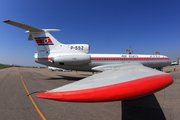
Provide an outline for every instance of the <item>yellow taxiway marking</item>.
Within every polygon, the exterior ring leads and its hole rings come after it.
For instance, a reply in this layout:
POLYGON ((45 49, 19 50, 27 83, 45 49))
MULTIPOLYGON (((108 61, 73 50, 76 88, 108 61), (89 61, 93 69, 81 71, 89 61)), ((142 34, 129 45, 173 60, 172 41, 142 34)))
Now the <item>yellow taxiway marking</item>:
POLYGON ((24 82, 22 77, 24 76, 21 76, 20 71, 19 73, 19 68, 18 70, 19 74, 22 82, 26 91, 29 96, 29 97, 37 111, 43 120, 47 120, 46 119, 41 112, 37 106, 29 93, 29 92, 24 82))

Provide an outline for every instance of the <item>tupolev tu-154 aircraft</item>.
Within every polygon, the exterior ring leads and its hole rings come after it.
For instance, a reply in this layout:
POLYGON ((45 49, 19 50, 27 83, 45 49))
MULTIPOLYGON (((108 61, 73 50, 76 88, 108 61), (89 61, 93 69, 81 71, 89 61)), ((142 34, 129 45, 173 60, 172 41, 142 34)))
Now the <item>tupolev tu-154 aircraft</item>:
POLYGON ((163 89, 172 84, 176 77, 158 70, 152 68, 161 68, 170 65, 171 63, 168 57, 163 55, 153 55, 131 54, 89 54, 89 44, 63 44, 56 40, 50 33, 51 32, 61 31, 57 29, 41 29, 33 27, 20 23, 9 20, 4 21, 4 22, 26 30, 26 33, 29 33, 29 37, 28 40, 34 40, 36 46, 38 50, 38 53, 34 54, 35 62, 45 65, 67 69, 83 71, 101 71, 101 73, 93 75, 76 82, 66 85, 50 90, 46 91, 36 95, 36 97, 40 98, 56 100, 60 101, 79 102, 101 102, 123 100, 133 99, 151 94, 163 89))

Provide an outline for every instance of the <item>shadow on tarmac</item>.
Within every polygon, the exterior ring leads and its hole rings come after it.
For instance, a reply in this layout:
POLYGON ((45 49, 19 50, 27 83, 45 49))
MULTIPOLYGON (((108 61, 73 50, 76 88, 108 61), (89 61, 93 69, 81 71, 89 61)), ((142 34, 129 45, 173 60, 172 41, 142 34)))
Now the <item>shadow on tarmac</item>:
POLYGON ((62 75, 57 75, 61 77, 59 78, 49 78, 45 80, 62 80, 75 81, 81 80, 82 79, 87 77, 74 77, 62 75))
POLYGON ((173 71, 164 71, 167 73, 171 73, 173 71))
POLYGON ((135 99, 122 101, 122 120, 166 120, 165 116, 156 98, 154 94, 153 94, 143 97, 135 99))

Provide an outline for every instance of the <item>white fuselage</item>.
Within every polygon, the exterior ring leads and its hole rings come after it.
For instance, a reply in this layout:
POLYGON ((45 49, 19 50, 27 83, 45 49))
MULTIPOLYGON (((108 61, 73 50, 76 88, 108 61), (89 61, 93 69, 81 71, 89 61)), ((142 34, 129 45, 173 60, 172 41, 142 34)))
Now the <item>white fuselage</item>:
POLYGON ((35 54, 35 61, 38 63, 45 65, 61 68, 74 70, 85 71, 94 71, 92 68, 99 66, 105 65, 120 64, 136 63, 140 63, 144 65, 145 66, 153 68, 161 68, 170 65, 171 63, 168 57, 163 55, 147 55, 129 54, 87 54, 90 55, 91 59, 90 63, 81 65, 64 65, 57 63, 52 63, 51 61, 54 57, 59 56, 61 55, 59 54, 52 54, 44 55, 35 54))

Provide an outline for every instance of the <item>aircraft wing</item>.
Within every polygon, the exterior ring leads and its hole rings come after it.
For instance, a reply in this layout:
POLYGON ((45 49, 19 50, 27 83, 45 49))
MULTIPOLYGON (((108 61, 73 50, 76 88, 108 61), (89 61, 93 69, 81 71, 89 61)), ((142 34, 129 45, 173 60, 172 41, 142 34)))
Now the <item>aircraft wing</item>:
POLYGON ((110 69, 98 74, 96 74, 81 80, 61 87, 41 93, 36 95, 36 97, 40 98, 56 100, 60 101, 79 102, 103 102, 110 101, 125 100, 132 99, 148 95, 158 91, 172 84, 175 78, 175 77, 170 75, 170 74, 146 67, 140 64, 123 64, 123 65, 110 69))

